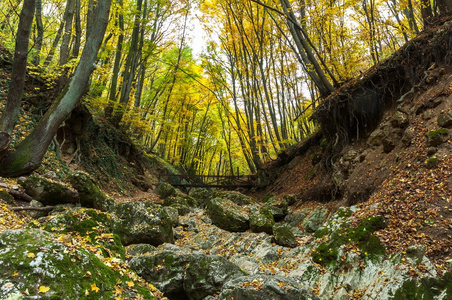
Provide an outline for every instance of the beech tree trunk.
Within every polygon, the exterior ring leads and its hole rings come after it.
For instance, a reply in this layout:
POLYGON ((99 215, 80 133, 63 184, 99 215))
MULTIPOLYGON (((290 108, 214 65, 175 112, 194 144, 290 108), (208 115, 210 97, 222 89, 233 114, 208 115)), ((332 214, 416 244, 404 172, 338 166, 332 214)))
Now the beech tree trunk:
POLYGON ((23 93, 26 70, 29 41, 30 33, 35 10, 36 0, 25 0, 21 11, 18 28, 16 36, 16 41, 14 58, 11 81, 7 97, 7 102, 4 110, 1 116, 0 123, 0 132, 4 132, 4 138, 0 139, 0 149, 6 149, 9 144, 9 136, 12 132, 19 117, 20 108, 21 104, 21 100, 23 93))
POLYGON ((3 159, 0 164, 0 176, 15 177, 30 173, 40 166, 42 159, 59 127, 66 118, 79 102, 82 97, 89 89, 89 79, 95 67, 98 52, 104 36, 108 22, 111 0, 98 0, 96 8, 96 17, 92 26, 97 29, 89 35, 81 56, 80 61, 71 80, 59 97, 52 105, 29 136, 18 145, 15 150, 5 154, 3 159))

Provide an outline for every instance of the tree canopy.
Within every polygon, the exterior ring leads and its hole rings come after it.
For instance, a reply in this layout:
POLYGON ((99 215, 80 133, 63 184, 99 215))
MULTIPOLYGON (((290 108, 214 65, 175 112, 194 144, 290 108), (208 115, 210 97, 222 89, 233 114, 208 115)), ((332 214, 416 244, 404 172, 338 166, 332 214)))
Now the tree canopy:
MULTIPOLYGON (((112 3, 110 13, 105 16, 105 35, 99 22, 102 1, 86 0, 37 0, 11 1, 1 0, 0 35, 4 47, 16 52, 15 59, 22 60, 22 71, 15 69, 21 77, 26 57, 28 72, 38 72, 62 92, 35 129, 42 133, 34 133, 15 149, 15 155, 7 154, 6 163, 17 165, 21 159, 20 171, 6 173, 16 175, 32 171, 37 162, 24 166, 24 147, 28 147, 33 139, 45 149, 48 145, 57 127, 81 98, 96 113, 127 133, 146 151, 156 153, 189 172, 200 174, 227 174, 256 172, 264 162, 312 133, 316 129, 309 117, 320 101, 345 82, 358 75, 365 69, 379 63, 422 30, 436 16, 448 12, 452 6, 449 0, 426 1, 364 0, 319 1, 301 0, 198 0, 117 0, 112 3), (78 72, 88 65, 94 69, 83 74, 88 84, 62 113, 57 104, 71 96, 71 83, 76 82, 78 72), (191 32, 194 18, 198 19, 208 36, 202 53, 198 58, 193 55, 190 39, 199 32, 191 32), (58 122, 50 124, 52 112, 58 116, 58 122), (95 36, 98 50, 91 48, 95 36), (30 38, 20 28, 29 28, 30 38)), ((23 87, 15 84, 16 90, 10 91, 16 100, 7 104, 15 106, 14 114, 2 113, 1 131, 11 134, 17 118, 16 114, 23 87)))

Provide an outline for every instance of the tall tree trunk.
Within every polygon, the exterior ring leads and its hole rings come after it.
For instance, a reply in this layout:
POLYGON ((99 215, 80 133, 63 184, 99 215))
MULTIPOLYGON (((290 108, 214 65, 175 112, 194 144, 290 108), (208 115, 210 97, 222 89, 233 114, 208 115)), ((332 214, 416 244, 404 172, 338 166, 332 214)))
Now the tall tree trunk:
POLYGON ((75 3, 75 35, 74 39, 75 39, 73 48, 72 53, 72 57, 74 58, 78 58, 81 44, 82 27, 81 29, 81 0, 76 0, 75 3))
POLYGON ((9 144, 9 138, 14 128, 19 117, 19 115, 25 80, 29 40, 36 4, 36 0, 25 0, 20 15, 18 29, 16 35, 16 41, 12 75, 5 108, 1 116, 0 123, 0 130, 2 132, 2 137, 7 137, 0 140, 0 151, 6 149, 9 144))
POLYGON ((49 52, 44 63, 44 67, 47 67, 51 62, 55 53, 55 50, 58 45, 59 41, 61 38, 64 28, 64 19, 60 24, 59 28, 56 35, 49 52))
POLYGON ((113 68, 113 72, 111 82, 109 93, 109 100, 104 112, 107 119, 111 119, 114 108, 114 104, 116 101, 117 86, 119 75, 120 65, 122 53, 122 49, 124 36, 124 19, 122 11, 123 4, 123 0, 118 0, 118 4, 121 12, 118 12, 118 25, 120 33, 118 37, 116 49, 115 60, 113 68))
POLYGON ((421 8, 421 13, 424 25, 424 29, 429 23, 430 25, 431 20, 433 17, 433 12, 430 0, 420 0, 421 8))
POLYGON ((134 24, 129 52, 127 56, 123 74, 122 79, 123 77, 120 97, 118 105, 116 106, 112 122, 115 127, 119 127, 119 125, 127 109, 128 103, 133 81, 135 77, 136 69, 138 62, 139 52, 140 28, 141 22, 140 22, 142 10, 142 0, 137 0, 137 11, 135 17, 134 24))
POLYGON ((93 25, 97 29, 88 38, 80 59, 80 61, 70 82, 57 100, 52 105, 29 136, 18 145, 15 150, 6 154, 0 164, 0 175, 9 177, 20 176, 31 172, 38 168, 47 149, 61 124, 80 101, 81 97, 86 93, 89 88, 89 79, 95 67, 98 52, 107 27, 111 0, 99 0, 96 7, 96 17, 93 25))
POLYGON ((75 1, 73 0, 67 0, 66 8, 64 16, 64 20, 65 26, 63 37, 60 49, 60 54, 59 65, 61 66, 65 65, 68 61, 69 55, 69 46, 72 34, 72 25, 74 13, 75 5, 75 1))
POLYGON ((42 46, 43 41, 44 31, 42 20, 42 0, 36 0, 36 11, 35 15, 36 25, 37 34, 36 38, 35 45, 34 44, 35 51, 33 59, 33 65, 38 66, 40 62, 40 54, 42 46))

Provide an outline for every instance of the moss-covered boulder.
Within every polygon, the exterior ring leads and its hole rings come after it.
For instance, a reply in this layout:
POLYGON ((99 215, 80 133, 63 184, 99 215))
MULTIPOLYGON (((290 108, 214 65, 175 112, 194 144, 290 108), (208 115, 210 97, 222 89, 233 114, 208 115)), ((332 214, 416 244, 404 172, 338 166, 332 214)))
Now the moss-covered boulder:
POLYGON ((14 197, 10 195, 7 191, 2 188, 0 188, 0 199, 4 201, 8 204, 12 205, 14 202, 14 197))
POLYGON ((115 224, 114 232, 119 235, 123 244, 125 245, 145 243, 157 246, 167 242, 171 243, 174 239, 173 235, 172 222, 164 208, 149 201, 132 202, 122 203, 115 206, 115 214, 122 220, 115 224))
POLYGON ((79 195, 77 191, 70 187, 59 182, 54 181, 38 175, 34 174, 27 177, 20 178, 18 182, 24 188, 26 193, 36 200, 40 202, 44 205, 55 205, 65 203, 75 203, 79 202, 79 195))
POLYGON ((154 285, 166 295, 174 299, 185 299, 186 297, 178 298, 178 295, 184 295, 183 289, 184 271, 189 263, 194 260, 194 256, 192 254, 178 253, 175 251, 163 250, 145 255, 133 257, 129 262, 130 268, 147 281, 154 285))
POLYGON ((397 111, 392 117, 390 121, 390 122, 393 127, 400 128, 404 128, 408 126, 409 124, 409 118, 407 114, 403 112, 399 111, 397 111))
POLYGON ((225 199, 231 201, 236 204, 241 206, 250 204, 254 201, 249 197, 239 192, 235 191, 221 191, 223 192, 218 192, 213 195, 212 198, 220 198, 225 199))
POLYGON ((78 208, 66 209, 59 213, 50 215, 44 219, 40 219, 40 223, 35 221, 29 224, 32 227, 37 226, 49 232, 60 234, 74 233, 82 237, 84 241, 92 245, 102 252, 103 257, 114 257, 125 258, 125 250, 118 235, 113 232, 115 226, 120 220, 113 214, 105 213, 92 209, 78 208))
POLYGON ((438 126, 446 128, 451 128, 452 126, 452 112, 447 112, 449 113, 443 113, 437 116, 437 122, 438 126))
POLYGON ((98 209, 104 211, 111 211, 114 205, 114 201, 106 196, 99 188, 91 177, 87 173, 78 171, 68 176, 68 180, 72 185, 78 192, 80 197, 80 201, 81 205, 85 207, 98 209))
POLYGON ((179 215, 185 215, 189 213, 189 212, 193 210, 191 209, 198 206, 198 202, 193 197, 186 195, 178 195, 174 196, 171 196, 164 199, 164 206, 173 207, 171 208, 177 209, 179 215))
POLYGON ((272 229, 275 223, 273 215, 269 209, 265 207, 263 207, 258 211, 254 212, 250 217, 250 227, 253 232, 257 233, 264 232, 270 234, 272 234, 272 229))
POLYGON ((310 233, 314 233, 322 224, 325 220, 327 215, 328 215, 328 210, 326 209, 318 209, 316 210, 315 210, 308 216, 303 220, 302 225, 305 229, 306 231, 310 233))
POLYGON ((154 191, 161 199, 164 199, 171 196, 175 196, 177 195, 177 191, 176 190, 171 184, 163 182, 160 182, 156 187, 154 191))
POLYGON ((216 299, 226 300, 235 299, 259 300, 268 299, 302 300, 318 300, 319 298, 311 292, 302 288, 302 286, 294 280, 286 277, 278 276, 270 276, 255 275, 251 276, 238 277, 227 282, 224 286, 220 294, 216 299))
POLYGON ((294 234, 289 226, 285 224, 276 224, 273 228, 273 233, 275 240, 277 244, 286 247, 295 247, 296 245, 296 239, 294 234))
POLYGON ((127 255, 132 256, 138 256, 147 254, 152 253, 157 251, 157 248, 154 246, 147 244, 133 244, 126 247, 126 251, 127 255))
POLYGON ((184 290, 190 299, 203 299, 208 296, 213 295, 219 292, 224 284, 224 283, 233 278, 240 277, 245 275, 238 266, 221 256, 203 256, 193 261, 186 267, 183 285, 184 290))
POLYGON ((288 203, 286 199, 280 199, 272 195, 269 195, 265 200, 264 198, 265 205, 264 207, 268 209, 272 214, 275 220, 282 220, 288 213, 288 203))
POLYGON ((246 231, 249 227, 249 217, 247 213, 241 207, 235 203, 233 201, 221 198, 214 198, 208 202, 206 210, 213 223, 220 228, 228 231, 235 232, 241 232, 246 231))
POLYGON ((447 129, 443 128, 440 128, 440 129, 432 131, 430 131, 427 135, 428 141, 428 145, 432 147, 436 147, 444 143, 447 139, 449 134, 447 129))
POLYGON ((150 291, 128 277, 115 270, 111 269, 92 253, 81 248, 69 247, 57 241, 53 234, 36 229, 6 231, 0 234, 0 299, 112 299, 118 296, 129 299, 140 297, 146 299, 157 299, 150 291), (130 289, 130 282, 133 282, 134 288, 130 289))
POLYGON ((213 192, 211 190, 204 188, 196 188, 192 190, 191 190, 189 194, 192 197, 196 199, 201 206, 205 206, 205 205, 212 197, 213 192))

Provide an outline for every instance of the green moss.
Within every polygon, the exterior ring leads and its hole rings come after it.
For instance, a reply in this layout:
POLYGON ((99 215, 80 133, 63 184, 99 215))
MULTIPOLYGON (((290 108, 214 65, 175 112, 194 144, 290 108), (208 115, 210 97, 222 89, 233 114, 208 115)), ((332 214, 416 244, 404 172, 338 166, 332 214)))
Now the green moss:
POLYGON ((434 138, 440 135, 447 134, 448 134, 448 130, 444 128, 440 128, 440 129, 434 131, 430 131, 428 134, 429 139, 430 138, 434 138))
POLYGON ((444 299, 452 299, 452 273, 446 273, 443 277, 439 278, 421 278, 409 280, 404 282, 402 286, 396 291, 392 299, 434 299, 440 295, 445 289, 446 295, 444 299))
POLYGON ((321 238, 329 233, 329 231, 326 227, 324 228, 320 228, 314 233, 314 237, 317 238, 321 238))
POLYGON ((352 214, 351 210, 347 208, 341 207, 341 209, 340 207, 336 213, 337 216, 343 219, 346 218, 350 217, 352 214))
MULTIPOLYGON (((339 247, 343 245, 356 244, 360 250, 362 259, 363 258, 367 257, 374 261, 385 254, 385 249, 377 237, 370 234, 386 227, 386 222, 382 216, 364 218, 356 228, 351 228, 348 224, 344 223, 340 228, 332 233, 328 241, 322 243, 313 251, 312 256, 313 261, 321 265, 326 266, 334 265, 337 260, 338 251, 339 247)), ((318 233, 320 235, 326 232, 323 231, 318 233)))

